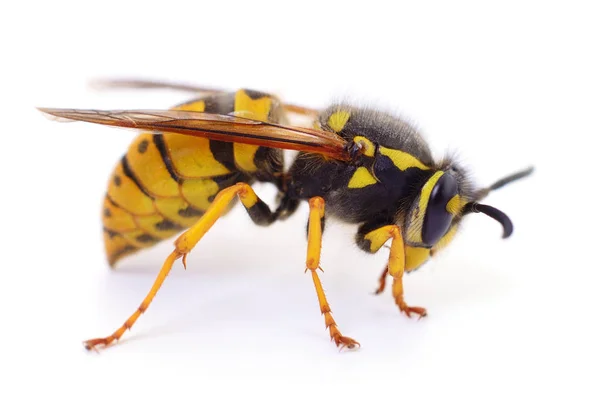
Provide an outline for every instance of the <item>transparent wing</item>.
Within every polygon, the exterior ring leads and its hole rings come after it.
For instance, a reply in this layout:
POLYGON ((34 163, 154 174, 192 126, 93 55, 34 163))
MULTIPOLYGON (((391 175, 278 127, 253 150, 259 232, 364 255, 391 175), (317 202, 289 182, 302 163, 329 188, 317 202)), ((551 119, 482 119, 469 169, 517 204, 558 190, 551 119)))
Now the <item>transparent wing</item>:
POLYGON ((98 79, 91 82, 90 84, 93 88, 101 90, 106 89, 165 89, 204 94, 208 94, 225 93, 226 91, 222 89, 203 87, 181 83, 135 79, 98 79))
POLYGON ((263 122, 236 116, 177 110, 91 110, 38 108, 43 112, 55 117, 75 121, 81 121, 118 127, 138 129, 157 132, 169 132, 223 141, 244 143, 268 147, 317 153, 341 160, 348 160, 349 156, 345 149, 346 141, 336 134, 331 132, 298 127, 290 127, 282 125, 263 122))
MULTIPOLYGON (((91 82, 91 86, 96 89, 102 90, 119 89, 164 89, 195 93, 203 95, 208 94, 219 94, 228 92, 222 89, 203 87, 189 84, 163 81, 146 80, 131 78, 133 79, 98 79, 91 82)), ((317 117, 318 113, 317 109, 287 103, 283 102, 284 110, 306 116, 317 117)))

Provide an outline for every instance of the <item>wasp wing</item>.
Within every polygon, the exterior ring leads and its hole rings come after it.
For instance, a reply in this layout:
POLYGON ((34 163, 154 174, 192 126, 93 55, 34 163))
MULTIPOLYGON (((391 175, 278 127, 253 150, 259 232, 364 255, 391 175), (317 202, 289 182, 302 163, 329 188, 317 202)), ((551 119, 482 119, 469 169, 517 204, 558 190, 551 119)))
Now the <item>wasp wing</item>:
POLYGON ((81 121, 118 127, 138 129, 156 132, 168 132, 200 137, 215 140, 244 143, 268 147, 316 153, 340 160, 348 160, 349 156, 345 149, 347 142, 336 134, 331 132, 298 127, 293 127, 254 120, 237 116, 177 110, 90 110, 39 108, 39 110, 52 116, 77 121, 81 121))
MULTIPOLYGON (((188 84, 163 81, 147 80, 132 78, 130 79, 100 79, 90 82, 93 88, 102 90, 107 89, 163 89, 180 91, 197 93, 202 95, 207 94, 214 94, 227 93, 222 89, 204 87, 188 84)), ((283 106, 287 111, 306 116, 317 117, 318 113, 316 109, 283 102, 283 106)))
POLYGON ((132 78, 134 79, 98 79, 90 82, 90 86, 95 89, 103 90, 104 89, 163 89, 190 92, 201 94, 208 94, 225 93, 226 91, 222 89, 203 87, 182 83, 181 83, 147 80, 132 78))

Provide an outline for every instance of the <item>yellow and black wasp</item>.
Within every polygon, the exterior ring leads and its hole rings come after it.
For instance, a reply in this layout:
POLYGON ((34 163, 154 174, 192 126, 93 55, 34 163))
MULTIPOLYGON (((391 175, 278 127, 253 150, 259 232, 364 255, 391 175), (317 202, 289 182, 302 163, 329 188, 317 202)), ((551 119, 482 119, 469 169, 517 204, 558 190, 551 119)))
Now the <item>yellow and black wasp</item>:
POLYGON ((483 189, 474 188, 463 168, 451 159, 435 161, 425 141, 413 127, 402 119, 382 112, 344 104, 334 104, 321 111, 283 103, 273 95, 245 89, 232 93, 173 84, 136 81, 118 81, 108 85, 116 86, 172 88, 197 92, 202 96, 167 110, 133 110, 111 111, 42 108, 43 112, 61 118, 143 130, 117 164, 108 184, 102 215, 107 258, 111 266, 125 256, 183 232, 176 240, 174 250, 166 259, 149 293, 133 314, 111 336, 85 341, 87 350, 118 341, 148 307, 177 259, 186 264, 186 257, 221 215, 227 212, 237 196, 255 224, 264 226, 286 218, 295 211, 301 201, 309 201, 307 269, 311 272, 320 307, 332 339, 338 347, 354 348, 359 342, 342 334, 333 318, 318 275, 322 232, 327 217, 358 225, 356 244, 367 253, 375 253, 391 239, 388 265, 381 275, 378 294, 384 290, 387 274, 393 277, 392 292, 399 309, 407 315, 426 316, 426 309, 406 304, 403 291, 403 274, 417 269, 452 240, 462 219, 470 213, 483 213, 502 224, 504 238, 511 235, 513 227, 508 216, 494 207, 479 203, 489 192, 530 174, 532 168, 510 175, 483 189), (270 182, 278 188, 278 205, 274 211, 256 195, 251 186, 255 181, 270 182), (312 117, 315 127, 311 129, 291 125, 288 118, 291 113, 312 117), (289 168, 284 168, 283 148, 300 152, 289 168))

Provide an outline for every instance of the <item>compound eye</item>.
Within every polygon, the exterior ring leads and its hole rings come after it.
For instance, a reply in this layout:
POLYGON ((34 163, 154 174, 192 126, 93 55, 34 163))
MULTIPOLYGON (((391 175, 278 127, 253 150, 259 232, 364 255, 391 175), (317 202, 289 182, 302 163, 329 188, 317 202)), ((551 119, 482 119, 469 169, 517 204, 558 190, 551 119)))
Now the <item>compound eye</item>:
POLYGON ((448 212, 447 207, 448 202, 458 193, 458 185, 456 179, 450 174, 444 173, 436 183, 431 193, 428 203, 423 224, 422 233, 422 239, 425 244, 433 247, 449 229, 453 218, 452 214, 448 212))

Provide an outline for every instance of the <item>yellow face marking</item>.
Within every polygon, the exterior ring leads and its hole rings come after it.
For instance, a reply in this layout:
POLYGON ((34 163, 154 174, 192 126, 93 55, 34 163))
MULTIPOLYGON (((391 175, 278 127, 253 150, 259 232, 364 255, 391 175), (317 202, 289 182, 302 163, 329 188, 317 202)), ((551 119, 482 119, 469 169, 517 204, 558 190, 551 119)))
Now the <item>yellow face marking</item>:
POLYGON ((463 199, 462 200, 458 194, 457 194, 449 200, 446 206, 446 210, 451 214, 455 216, 458 215, 463 208, 467 202, 463 199))
POLYGON ((438 171, 426 182, 421 191, 419 203, 419 212, 420 220, 422 221, 425 215, 426 209, 433 189, 440 178, 442 177, 443 173, 442 171, 438 171))
POLYGON ((187 180, 182 183, 181 188, 181 193, 185 200, 191 204, 195 208, 201 210, 207 210, 211 203, 208 199, 218 193, 219 188, 217 183, 210 179, 197 179, 195 180, 187 180))
POLYGON ((350 112, 340 110, 340 111, 335 112, 328 118, 327 123, 328 125, 334 132, 339 133, 345 126, 350 117, 350 112))
POLYGON ((373 176, 366 167, 359 167, 354 173, 348 184, 348 188, 354 189, 357 188, 363 188, 370 185, 377 183, 376 179, 373 176))
POLYGON ((375 145, 369 140, 365 137, 363 136, 355 136, 353 140, 357 145, 362 145, 364 148, 364 152, 363 154, 367 156, 372 157, 375 155, 375 145))
POLYGON ((198 100, 186 103, 174 107, 174 109, 179 110, 181 110, 203 112, 205 111, 205 101, 201 100, 198 100))
POLYGON ((179 196, 179 188, 177 183, 170 175, 159 151, 153 141, 153 135, 149 133, 143 133, 138 136, 129 147, 127 154, 127 159, 131 169, 144 188, 154 196, 161 197, 174 197, 179 196))
POLYGON ((124 174, 121 161, 116 166, 108 186, 107 192, 110 198, 122 208, 131 213, 137 215, 151 215, 156 213, 152 199, 142 192, 136 184, 124 174))
POLYGON ((409 226, 407 232, 409 241, 415 243, 422 243, 422 228, 426 210, 432 190, 439 179, 440 179, 444 172, 438 171, 426 182, 421 191, 418 207, 412 212, 413 214, 410 219, 409 226))
MULTIPOLYGON (((264 121, 268 121, 269 114, 271 110, 272 102, 271 97, 266 96, 256 99, 252 99, 245 90, 240 90, 235 94, 234 112, 243 113, 243 116, 255 120, 264 121)), ((259 146, 239 143, 234 143, 234 158, 237 166, 247 172, 256 172, 257 168, 254 162, 254 159, 259 146)))
POLYGON ((422 170, 429 170, 429 167, 425 166, 423 163, 413 156, 405 152, 380 146, 379 151, 384 155, 390 158, 396 167, 404 172, 407 168, 414 167, 418 168, 422 170))
POLYGON ((458 230, 458 225, 454 224, 448 231, 432 248, 431 250, 431 254, 433 255, 441 250, 447 246, 454 238, 458 230))
POLYGON ((419 267, 423 264, 429 259, 430 255, 430 250, 426 248, 415 247, 405 246, 405 271, 411 271, 419 267))

